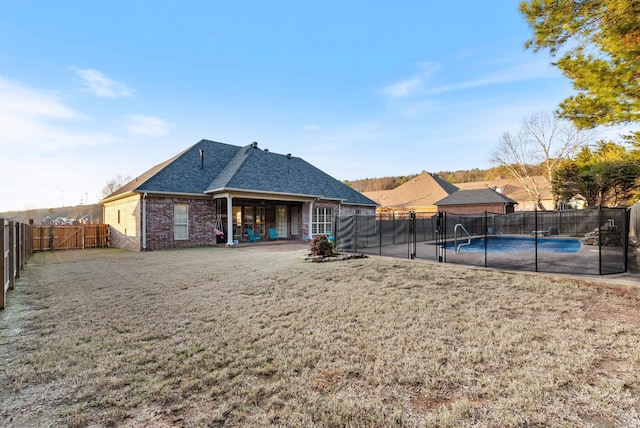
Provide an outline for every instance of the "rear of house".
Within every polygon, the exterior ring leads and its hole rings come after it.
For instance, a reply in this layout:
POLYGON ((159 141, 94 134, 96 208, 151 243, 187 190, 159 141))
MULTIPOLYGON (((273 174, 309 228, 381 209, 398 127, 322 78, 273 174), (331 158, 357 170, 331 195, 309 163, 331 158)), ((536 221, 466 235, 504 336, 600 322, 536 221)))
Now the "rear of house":
POLYGON ((279 239, 308 240, 314 235, 333 232, 336 216, 352 214, 375 214, 376 203, 300 158, 259 149, 256 142, 243 147, 203 140, 178 155, 150 169, 103 200, 105 222, 111 226, 111 246, 133 250, 147 250, 201 246, 220 244, 232 245, 236 242, 247 240, 251 234, 265 240, 275 236, 279 239))

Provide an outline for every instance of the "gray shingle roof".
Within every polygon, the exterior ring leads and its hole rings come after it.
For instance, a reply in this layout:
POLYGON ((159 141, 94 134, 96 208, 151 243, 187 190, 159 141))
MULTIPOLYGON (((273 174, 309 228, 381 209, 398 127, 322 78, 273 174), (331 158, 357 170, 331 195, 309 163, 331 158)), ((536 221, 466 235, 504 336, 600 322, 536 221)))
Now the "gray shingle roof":
POLYGON ((471 205, 484 204, 507 203, 517 204, 517 202, 510 198, 492 189, 488 189, 460 190, 434 203, 439 206, 456 205, 471 205))
POLYGON ((343 183, 335 179, 302 159, 265 151, 251 145, 242 147, 206 140, 202 140, 173 158, 149 170, 110 196, 111 197, 127 192, 158 192, 180 194, 201 194, 227 190, 237 190, 279 193, 289 195, 317 196, 326 199, 342 200, 345 204, 376 205, 376 203, 343 183))

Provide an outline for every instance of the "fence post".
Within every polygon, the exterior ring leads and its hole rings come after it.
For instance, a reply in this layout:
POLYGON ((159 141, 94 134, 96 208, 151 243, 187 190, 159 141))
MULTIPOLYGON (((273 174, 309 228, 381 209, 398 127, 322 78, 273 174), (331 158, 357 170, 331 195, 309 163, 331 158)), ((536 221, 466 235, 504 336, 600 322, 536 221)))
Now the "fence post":
POLYGON ((538 213, 537 206, 534 210, 534 219, 535 228, 534 226, 535 252, 535 272, 538 272, 538 213))
POLYGON ((484 268, 488 267, 487 257, 488 253, 488 212, 489 211, 485 210, 484 217, 484 268))
POLYGON ((15 251, 15 266, 16 264, 15 277, 16 279, 20 278, 20 273, 22 266, 22 254, 23 242, 22 223, 16 222, 14 227, 15 227, 16 246, 15 251))
POLYGON ((33 253, 33 235, 34 221, 33 219, 29 219, 29 227, 28 225, 29 230, 28 245, 27 253, 27 258, 31 257, 33 253))
POLYGON ((379 253, 380 257, 382 255, 383 229, 382 213, 380 213, 378 214, 379 222, 379 247, 379 253))
POLYGON ((0 309, 5 309, 6 300, 5 300, 8 287, 8 257, 9 255, 7 249, 7 226, 8 224, 6 220, 0 217, 0 249, 2 252, 2 261, 0 264, 0 277, 2 281, 2 289, 0 295, 0 309))
POLYGON ((602 205, 600 205, 599 208, 599 213, 598 234, 598 244, 599 252, 598 250, 599 258, 599 274, 601 277, 602 273, 602 232, 603 218, 602 205))
POLYGON ((629 243, 629 233, 631 213, 631 208, 624 208, 625 226, 624 241, 623 245, 624 253, 624 273, 628 273, 628 261, 629 253, 628 255, 629 243))
POLYGON ((416 232, 416 215, 415 211, 410 211, 409 215, 408 246, 408 258, 412 259, 416 259, 416 241, 417 237, 416 232))
POLYGON ((9 273, 9 290, 13 290, 15 283, 15 227, 13 221, 9 221, 9 269, 8 267, 9 273))

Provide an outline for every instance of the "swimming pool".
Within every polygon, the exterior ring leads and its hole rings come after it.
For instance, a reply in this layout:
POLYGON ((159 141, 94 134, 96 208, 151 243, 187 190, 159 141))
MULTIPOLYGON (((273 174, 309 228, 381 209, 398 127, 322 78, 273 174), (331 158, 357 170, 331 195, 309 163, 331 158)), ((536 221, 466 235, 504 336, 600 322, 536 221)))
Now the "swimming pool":
MULTIPOLYGON (((536 239, 523 237, 498 237, 492 236, 487 238, 487 252, 507 252, 511 253, 518 252, 535 252, 536 239)), ((538 252, 563 253, 576 253, 582 246, 581 242, 576 239, 537 238, 538 252)), ((460 252, 485 252, 485 238, 472 238, 469 245, 460 245, 460 252)), ((448 250, 455 250, 454 241, 450 241, 445 245, 448 250)), ((457 244, 467 244, 467 239, 458 239, 457 244)))

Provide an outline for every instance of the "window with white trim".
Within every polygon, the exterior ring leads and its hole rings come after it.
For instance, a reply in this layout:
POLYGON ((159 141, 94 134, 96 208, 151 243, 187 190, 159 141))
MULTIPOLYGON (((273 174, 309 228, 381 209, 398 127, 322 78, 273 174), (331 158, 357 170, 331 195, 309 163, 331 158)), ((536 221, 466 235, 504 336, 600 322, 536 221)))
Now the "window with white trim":
POLYGON ((332 224, 332 208, 314 208, 312 219, 312 234, 325 234, 333 231, 332 224))
POLYGON ((184 240, 188 239, 188 205, 184 203, 174 203, 174 240, 184 240))

